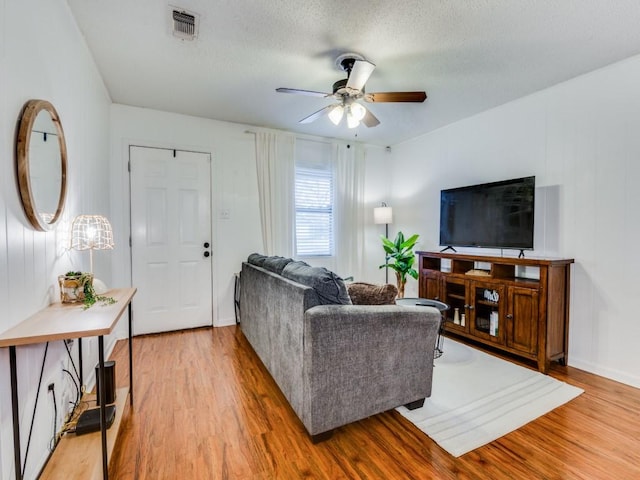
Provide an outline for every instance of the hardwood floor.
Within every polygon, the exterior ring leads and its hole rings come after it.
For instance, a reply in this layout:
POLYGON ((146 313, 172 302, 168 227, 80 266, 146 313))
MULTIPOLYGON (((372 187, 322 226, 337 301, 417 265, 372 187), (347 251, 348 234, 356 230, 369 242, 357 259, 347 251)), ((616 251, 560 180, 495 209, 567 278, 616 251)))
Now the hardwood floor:
MULTIPOLYGON (((313 445, 304 428, 238 328, 222 327, 134 338, 134 409, 130 409, 121 431, 121 437, 111 460, 111 478, 126 479, 371 479, 640 479, 640 390, 569 367, 554 366, 550 375, 586 390, 578 398, 508 435, 457 459, 451 456, 394 410, 337 429, 329 440, 313 445)), ((128 385, 126 342, 119 342, 111 358, 117 361, 118 385, 128 385)))

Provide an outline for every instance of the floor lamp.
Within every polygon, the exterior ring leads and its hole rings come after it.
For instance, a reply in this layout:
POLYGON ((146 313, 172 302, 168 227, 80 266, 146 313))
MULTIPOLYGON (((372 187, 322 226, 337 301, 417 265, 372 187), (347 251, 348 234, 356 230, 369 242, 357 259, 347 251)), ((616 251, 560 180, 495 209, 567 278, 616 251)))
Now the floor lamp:
MULTIPOLYGON (((386 202, 382 202, 381 207, 374 207, 374 224, 385 224, 385 237, 388 238, 388 226, 392 223, 393 219, 393 214, 392 207, 387 206, 386 202)), ((388 283, 388 255, 385 254, 385 282, 388 283)))

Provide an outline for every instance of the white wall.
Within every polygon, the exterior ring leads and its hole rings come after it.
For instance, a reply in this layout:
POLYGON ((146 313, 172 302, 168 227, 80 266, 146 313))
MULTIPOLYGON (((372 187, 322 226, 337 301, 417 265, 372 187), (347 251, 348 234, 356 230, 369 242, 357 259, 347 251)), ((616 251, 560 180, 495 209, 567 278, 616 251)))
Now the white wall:
POLYGON ((127 170, 129 155, 129 145, 137 145, 181 149, 212 153, 212 226, 213 230, 212 251, 214 302, 214 326, 235 324, 233 301, 234 273, 239 271, 242 263, 250 253, 263 251, 258 203, 255 155, 255 135, 246 132, 248 126, 122 105, 113 104, 111 108, 112 136, 111 140, 112 158, 111 186, 115 241, 119 247, 114 252, 114 285, 129 285, 131 281, 130 249, 128 245, 130 212, 129 207, 129 176, 127 170), (220 219, 220 213, 222 209, 230 211, 229 219, 220 219))
MULTIPOLYGON (((246 132, 253 129, 249 126, 117 104, 111 106, 112 146, 112 161, 111 184, 114 235, 117 247, 113 252, 113 285, 129 285, 131 280, 129 237, 129 176, 127 170, 129 144, 200 151, 212 153, 212 222, 214 234, 212 254, 214 282, 214 326, 234 324, 233 293, 234 273, 239 271, 241 264, 250 253, 263 251, 260 223, 255 156, 255 135, 246 132), (230 219, 220 219, 221 209, 230 210, 230 219)), ((380 147, 366 146, 366 172, 365 191, 367 215, 365 257, 370 249, 383 259, 379 238, 385 228, 373 224, 373 207, 388 199, 389 187, 383 167, 390 154, 380 147)), ((378 263, 372 268, 367 263, 367 271, 360 277, 370 281, 384 281, 384 272, 377 269, 378 263)), ((315 265, 336 269, 333 263, 324 265, 319 259, 309 260, 315 265)), ((330 139, 318 139, 321 145, 330 139)), ((124 321, 120 328, 121 333, 124 326, 124 321)))
MULTIPOLYGON (((384 264, 385 256, 380 237, 385 234, 385 226, 374 224, 373 210, 384 202, 395 208, 391 193, 392 188, 390 171, 393 167, 392 158, 392 150, 377 146, 366 145, 365 188, 364 196, 365 210, 364 255, 365 263, 361 278, 357 278, 354 280, 372 283, 385 283, 385 269, 379 269, 380 264, 384 264)), ((393 238, 402 227, 394 219, 394 223, 389 225, 389 236, 393 238)), ((396 284, 394 271, 389 269, 389 283, 396 284)))
POLYGON ((640 331, 636 310, 638 277, 640 258, 635 252, 640 244, 640 216, 637 211, 640 197, 640 55, 467 119, 393 147, 393 187, 396 221, 408 231, 419 233, 423 242, 419 249, 438 249, 439 221, 439 191, 445 188, 531 175, 536 175, 535 256, 557 256, 574 258, 576 262, 572 269, 569 364, 640 388, 640 357, 636 354, 640 331))
MULTIPOLYGON (((3 173, 0 177, 0 331, 6 330, 39 310, 58 297, 56 276, 70 269, 89 269, 87 252, 68 252, 65 248, 70 220, 79 213, 109 213, 109 190, 102 180, 109 174, 109 97, 66 2, 62 0, 0 0, 0 165, 3 173), (60 115, 66 138, 68 153, 68 193, 65 213, 57 229, 46 233, 35 231, 28 223, 21 207, 16 179, 14 145, 18 118, 26 101, 35 97, 52 102, 60 115)), ((46 387, 54 382, 59 410, 58 427, 61 423, 62 413, 63 386, 70 387, 61 370, 66 355, 62 342, 54 342, 49 347, 26 471, 26 478, 34 478, 48 454, 48 445, 53 433, 53 401, 46 387)), ((24 454, 44 351, 44 344, 17 348, 22 449, 24 454)), ((7 349, 0 349, 0 479, 13 478, 13 449, 8 356, 7 349)), ((92 370, 96 349, 95 341, 85 343, 85 371, 92 370)), ((109 280, 111 275, 108 258, 97 258, 95 268, 100 270, 102 278, 109 280)))

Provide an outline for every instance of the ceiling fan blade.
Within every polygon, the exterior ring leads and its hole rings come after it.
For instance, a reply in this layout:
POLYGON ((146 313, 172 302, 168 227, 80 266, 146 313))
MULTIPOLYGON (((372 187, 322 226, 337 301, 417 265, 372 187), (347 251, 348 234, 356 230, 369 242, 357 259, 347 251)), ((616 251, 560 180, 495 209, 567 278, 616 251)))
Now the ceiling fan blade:
POLYGON ((299 123, 305 124, 310 123, 316 120, 326 113, 327 113, 336 105, 332 104, 321 109, 304 118, 299 121, 299 123))
POLYGON ((327 97, 332 95, 332 94, 321 92, 305 90, 286 88, 277 88, 276 91, 280 93, 286 93, 299 94, 308 96, 323 97, 327 97))
POLYGON ((369 128, 377 126, 380 122, 376 116, 372 113, 371 113, 369 109, 366 109, 366 113, 362 120, 362 124, 363 123, 369 128))
POLYGON ((386 102, 415 102, 419 103, 425 101, 427 97, 426 93, 422 91, 417 91, 415 92, 389 92, 367 93, 364 97, 364 101, 377 103, 386 102))
POLYGON ((365 60, 356 60, 352 69, 350 73, 346 87, 356 90, 362 90, 367 81, 375 68, 375 65, 365 60))

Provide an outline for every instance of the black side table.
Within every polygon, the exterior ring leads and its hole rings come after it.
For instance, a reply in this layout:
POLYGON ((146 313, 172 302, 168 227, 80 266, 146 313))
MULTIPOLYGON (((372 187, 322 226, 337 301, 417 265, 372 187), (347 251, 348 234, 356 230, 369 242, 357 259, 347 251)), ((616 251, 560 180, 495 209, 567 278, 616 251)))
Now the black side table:
POLYGON ((401 298, 396 300, 396 304, 403 306, 424 306, 433 307, 439 310, 441 314, 441 319, 439 327, 435 350, 434 353, 434 358, 439 358, 443 352, 443 338, 445 319, 445 313, 450 307, 446 304, 437 300, 421 298, 401 298))

